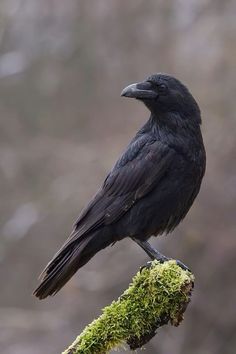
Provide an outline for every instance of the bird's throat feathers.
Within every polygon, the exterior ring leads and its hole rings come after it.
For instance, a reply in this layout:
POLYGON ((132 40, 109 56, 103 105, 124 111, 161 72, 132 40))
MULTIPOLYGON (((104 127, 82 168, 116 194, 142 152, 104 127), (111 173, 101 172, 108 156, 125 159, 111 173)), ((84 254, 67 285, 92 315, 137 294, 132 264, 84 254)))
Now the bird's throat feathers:
POLYGON ((148 123, 149 129, 153 132, 155 136, 159 136, 160 131, 165 132, 168 134, 174 135, 178 134, 182 135, 182 134, 191 136, 194 132, 195 135, 200 129, 201 121, 201 117, 200 112, 194 112, 191 116, 187 116, 183 114, 176 112, 168 112, 160 114, 151 114, 151 115, 147 123, 148 123))
POLYGON ((142 134, 148 133, 153 135, 155 139, 163 143, 176 150, 176 151, 180 151, 186 155, 189 155, 190 152, 194 154, 196 150, 202 149, 203 144, 200 126, 200 114, 198 119, 191 120, 190 118, 186 119, 180 117, 178 113, 171 112, 161 116, 157 116, 152 114, 147 122, 140 132, 142 134))

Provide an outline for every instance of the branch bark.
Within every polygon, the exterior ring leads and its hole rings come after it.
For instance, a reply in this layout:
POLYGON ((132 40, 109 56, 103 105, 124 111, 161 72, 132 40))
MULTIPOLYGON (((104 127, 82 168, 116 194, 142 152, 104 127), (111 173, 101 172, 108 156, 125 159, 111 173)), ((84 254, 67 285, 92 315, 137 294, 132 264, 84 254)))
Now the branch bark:
POLYGON ((111 349, 128 344, 131 350, 134 350, 141 347, 145 344, 155 335, 158 328, 169 323, 177 327, 183 319, 183 315, 191 298, 191 294, 194 284, 194 277, 191 273, 180 268, 173 259, 172 260, 161 264, 157 261, 153 261, 150 267, 144 269, 136 274, 127 290, 121 295, 117 301, 113 301, 110 305, 104 308, 101 316, 86 327, 69 348, 65 350, 62 354, 101 354, 108 353, 111 349))

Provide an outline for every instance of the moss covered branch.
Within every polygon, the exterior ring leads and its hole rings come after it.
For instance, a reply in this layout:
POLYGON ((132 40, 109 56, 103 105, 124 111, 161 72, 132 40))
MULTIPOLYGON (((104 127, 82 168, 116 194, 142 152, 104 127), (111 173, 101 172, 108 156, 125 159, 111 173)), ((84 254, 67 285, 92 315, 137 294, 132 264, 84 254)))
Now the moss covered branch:
POLYGON ((86 327, 73 343, 63 354, 102 354, 107 353, 112 349, 122 345, 128 344, 131 350, 137 349, 145 344, 155 335, 157 328, 169 323, 175 326, 179 325, 183 318, 183 314, 190 300, 194 279, 191 273, 180 268, 175 261, 169 261, 162 264, 154 260, 149 268, 145 268, 134 277, 132 282, 129 287, 117 301, 113 301, 111 305, 104 308, 101 316, 86 327))

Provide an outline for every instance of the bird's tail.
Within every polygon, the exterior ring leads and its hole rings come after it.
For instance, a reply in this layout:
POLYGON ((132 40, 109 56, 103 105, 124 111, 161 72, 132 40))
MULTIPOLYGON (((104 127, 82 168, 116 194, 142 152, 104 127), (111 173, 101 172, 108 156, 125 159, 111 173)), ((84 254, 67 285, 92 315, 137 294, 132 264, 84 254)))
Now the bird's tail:
POLYGON ((76 272, 80 268, 84 265, 100 250, 108 246, 113 242, 112 238, 107 235, 99 235, 95 232, 84 237, 80 237, 73 242, 66 244, 54 257, 46 267, 42 273, 40 277, 42 280, 41 284, 37 287, 33 294, 40 299, 43 299, 49 296, 55 295, 69 280, 76 272))

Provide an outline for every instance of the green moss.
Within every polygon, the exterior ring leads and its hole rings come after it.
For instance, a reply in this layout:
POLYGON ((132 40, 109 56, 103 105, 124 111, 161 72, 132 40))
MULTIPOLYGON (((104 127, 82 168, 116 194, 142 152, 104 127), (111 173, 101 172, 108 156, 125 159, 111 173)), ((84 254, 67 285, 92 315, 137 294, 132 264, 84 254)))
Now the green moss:
POLYGON ((162 264, 153 260, 151 267, 137 273, 129 287, 117 301, 113 301, 110 306, 105 307, 101 316, 85 328, 75 341, 63 354, 103 354, 120 345, 129 344, 131 349, 136 349, 149 341, 155 334, 157 328, 169 322, 173 325, 177 325, 182 321, 184 312, 190 299, 194 278, 191 273, 183 270, 177 265, 175 261, 169 261, 162 264))

